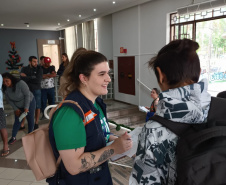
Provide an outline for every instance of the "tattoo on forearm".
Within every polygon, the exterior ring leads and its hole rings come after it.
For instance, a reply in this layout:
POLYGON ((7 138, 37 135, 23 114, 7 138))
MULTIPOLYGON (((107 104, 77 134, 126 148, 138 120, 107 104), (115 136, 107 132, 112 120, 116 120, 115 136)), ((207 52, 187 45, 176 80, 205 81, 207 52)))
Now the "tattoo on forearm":
POLYGON ((95 159, 95 155, 92 153, 90 153, 90 156, 86 156, 82 159, 81 160, 81 165, 80 172, 83 172, 90 168, 91 168, 97 163, 93 160, 95 159))
POLYGON ((91 155, 91 157, 94 161, 95 155, 91 153, 90 153, 91 155))
POLYGON ((109 158, 114 152, 114 149, 112 149, 104 151, 102 155, 100 157, 98 161, 98 162, 102 162, 109 158))

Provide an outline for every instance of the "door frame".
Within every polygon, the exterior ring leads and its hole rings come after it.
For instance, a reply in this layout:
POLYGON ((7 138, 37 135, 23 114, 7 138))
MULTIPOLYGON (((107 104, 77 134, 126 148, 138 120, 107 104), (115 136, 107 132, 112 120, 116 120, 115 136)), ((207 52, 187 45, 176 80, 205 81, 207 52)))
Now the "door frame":
MULTIPOLYGON (((50 40, 44 39, 37 39, 38 56, 38 58, 39 60, 42 55, 43 57, 43 45, 57 45, 58 46, 58 50, 59 56, 58 54, 59 62, 61 61, 61 55, 64 51, 61 50, 64 48, 62 45, 64 43, 59 40, 51 40, 52 41, 52 44, 49 42, 50 40)), ((60 63, 59 64, 60 66, 60 63)))

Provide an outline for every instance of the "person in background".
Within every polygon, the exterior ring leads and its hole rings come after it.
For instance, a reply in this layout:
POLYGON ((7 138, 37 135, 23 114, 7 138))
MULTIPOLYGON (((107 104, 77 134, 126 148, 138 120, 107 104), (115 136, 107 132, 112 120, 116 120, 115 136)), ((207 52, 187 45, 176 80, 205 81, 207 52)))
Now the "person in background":
MULTIPOLYGON (((75 49, 77 50, 73 53, 72 58, 76 58, 77 55, 81 52, 87 51, 85 48, 81 47, 77 49, 75 49)), ((60 84, 64 84, 65 82, 65 80, 63 76, 60 76, 62 77, 58 80, 60 80, 60 84)))
POLYGON ((39 66, 43 66, 44 64, 44 60, 45 56, 41 56, 40 59, 39 66))
POLYGON ((0 75, 0 130, 1 136, 3 143, 3 148, 1 152, 1 156, 3 157, 8 155, 10 150, 8 144, 8 133, 6 127, 6 121, 4 112, 3 107, 3 98, 2 89, 3 79, 1 73, 0 75))
POLYGON ((8 73, 4 73, 3 75, 2 73, 3 81, 3 92, 5 95, 6 99, 8 102, 12 107, 14 109, 15 119, 12 132, 12 136, 11 138, 8 142, 8 144, 13 144, 16 140, 16 136, 19 129, 22 123, 18 120, 22 113, 23 113, 27 114, 26 118, 28 123, 28 133, 32 132, 34 128, 34 116, 36 105, 35 99, 33 95, 30 91, 28 85, 22 80, 20 80, 13 76, 12 74, 8 73))
POLYGON ((226 98, 226 91, 221 91, 223 92, 219 92, 217 95, 217 97, 222 98, 226 98))
MULTIPOLYGON (((21 69, 20 78, 26 82, 30 90, 33 94, 35 98, 36 102, 35 119, 35 124, 34 129, 36 129, 39 127, 38 124, 39 119, 40 115, 41 101, 41 82, 43 74, 43 71, 41 66, 38 66, 37 59, 35 56, 30 56, 29 59, 29 65, 26 67, 24 67, 21 69)), ((21 124, 21 128, 26 127, 21 124)))
POLYGON ((160 92, 157 88, 153 88, 151 92, 151 96, 153 100, 151 104, 150 108, 146 107, 148 110, 149 108, 149 112, 147 112, 146 118, 146 122, 148 121, 150 117, 151 117, 155 114, 157 107, 157 105, 159 100, 158 96, 160 92))
MULTIPOLYGON (((182 40, 176 40, 171 42, 162 48, 158 53, 156 57, 152 58, 149 62, 149 67, 153 69, 157 78, 158 84, 162 91, 159 95, 159 100, 156 111, 156 115, 175 122, 180 122, 190 124, 200 124, 206 122, 211 100, 211 95, 207 92, 208 86, 207 78, 199 81, 200 71, 200 61, 196 52, 199 47, 197 42, 187 39, 182 40)), ((149 120, 144 126, 139 136, 138 147, 132 172, 129 181, 130 185, 144 185, 165 184, 175 184, 177 175, 176 172, 176 155, 175 151, 177 144, 178 136, 156 121, 149 120)))
MULTIPOLYGON (((110 134, 109 128, 106 115, 106 106, 103 101, 99 96, 104 95, 108 93, 107 87, 110 81, 108 61, 105 56, 100 53, 93 51, 85 51, 73 56, 62 77, 65 77, 65 83, 61 85, 60 93, 67 100, 72 100, 78 102, 85 114, 85 119, 79 108, 72 104, 64 104, 54 113, 49 129, 50 142, 56 158, 60 155, 62 159, 62 161, 59 167, 59 177, 66 185, 76 185, 80 184, 85 185, 112 185, 112 180, 107 161, 110 157, 116 154, 120 154, 130 149, 132 146, 131 136, 126 133, 118 138, 110 134), (106 146, 108 142, 114 140, 113 144, 106 146), (87 120, 85 127, 83 120, 87 120)), ((56 176, 46 180, 51 184, 51 182, 56 176)))
POLYGON ((51 105, 55 104, 55 98, 54 77, 56 77, 55 65, 49 65, 51 64, 51 60, 49 57, 45 57, 44 60, 44 65, 42 66, 43 74, 41 84, 41 110, 43 114, 41 119, 45 118, 44 117, 44 111, 47 105, 47 101, 48 99, 48 104, 51 105))
POLYGON ((68 66, 69 62, 68 55, 65 53, 63 53, 62 56, 62 63, 61 63, 59 68, 57 72, 57 75, 59 75, 59 80, 58 80, 60 83, 60 79, 66 67, 68 66))

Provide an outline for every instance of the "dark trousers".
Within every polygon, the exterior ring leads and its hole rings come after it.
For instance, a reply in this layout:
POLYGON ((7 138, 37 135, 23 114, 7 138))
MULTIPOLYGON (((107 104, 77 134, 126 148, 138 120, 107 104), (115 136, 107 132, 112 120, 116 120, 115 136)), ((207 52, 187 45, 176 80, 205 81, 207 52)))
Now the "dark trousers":
POLYGON ((147 112, 146 118, 146 122, 153 116, 155 112, 147 112))
POLYGON ((54 105, 55 103, 55 91, 54 86, 53 88, 45 89, 41 89, 41 110, 44 114, 44 111, 47 105, 47 101, 48 99, 48 104, 50 105, 54 105))
MULTIPOLYGON (((35 98, 32 98, 34 99, 30 102, 29 111, 26 117, 28 124, 28 133, 32 132, 34 128, 34 117, 36 106, 35 98)), ((15 119, 12 132, 12 137, 16 137, 18 131, 21 125, 21 122, 19 122, 19 117, 15 115, 15 119)), ((25 109, 21 109, 22 113, 24 110, 25 109)))

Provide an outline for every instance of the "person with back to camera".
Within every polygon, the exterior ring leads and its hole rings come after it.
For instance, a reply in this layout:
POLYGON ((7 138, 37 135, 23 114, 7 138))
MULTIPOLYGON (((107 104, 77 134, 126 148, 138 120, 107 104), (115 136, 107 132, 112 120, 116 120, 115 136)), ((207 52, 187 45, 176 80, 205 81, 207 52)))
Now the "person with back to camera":
POLYGON ((5 93, 5 96, 7 101, 12 107, 14 109, 15 119, 12 132, 12 136, 10 140, 8 142, 9 144, 13 144, 16 140, 16 136, 19 129, 21 125, 21 120, 20 122, 19 118, 23 112, 27 114, 26 118, 28 123, 28 133, 32 132, 34 128, 34 115, 36 107, 36 104, 35 99, 33 95, 30 91, 28 85, 22 80, 20 80, 13 76, 12 74, 8 73, 4 73, 3 75, 2 73, 3 81, 3 93, 5 93))
MULTIPOLYGON (((162 48, 158 53, 156 57, 152 58, 149 62, 149 67, 153 69, 157 78, 160 87, 162 91, 159 95, 159 100, 156 111, 156 115, 176 122, 180 122, 190 124, 197 124, 206 122, 211 101, 211 97, 207 90, 207 86, 208 84, 206 78, 198 82, 200 74, 200 62, 196 51, 199 47, 197 42, 187 39, 177 40, 171 42, 162 48)), ((133 169, 129 181, 131 185, 145 184, 146 185, 168 184, 172 185, 175 184, 177 175, 176 172, 176 157, 175 150, 178 138, 177 135, 156 121, 150 120, 144 126, 140 135, 139 136, 139 142, 133 169)))
POLYGON ((157 88, 153 88, 151 92, 151 96, 153 99, 153 100, 151 104, 150 108, 146 107, 148 110, 149 108, 149 112, 147 112, 146 118, 146 122, 148 121, 150 117, 151 117, 155 114, 157 107, 157 105, 159 100, 158 96, 160 92, 159 91, 157 88))
MULTIPOLYGON (((130 149, 132 146, 131 136, 126 133, 118 138, 110 134, 109 128, 106 115, 106 106, 103 102, 103 100, 98 96, 108 94, 107 86, 111 80, 109 74, 109 67, 106 57, 100 53, 93 51, 85 51, 73 56, 62 77, 66 80, 60 87, 60 92, 66 100, 72 100, 78 102, 85 114, 85 119, 79 108, 71 103, 64 104, 53 114, 49 129, 50 141, 56 160, 60 154, 62 159, 58 173, 60 180, 64 182, 67 185, 112 185, 112 181, 107 160, 116 154, 122 153, 130 149), (114 142, 110 145, 106 146, 107 142, 114 140, 114 142), (84 126, 83 120, 86 120, 86 126, 84 126)), ((46 180, 51 185, 56 178, 55 176, 46 180)))

